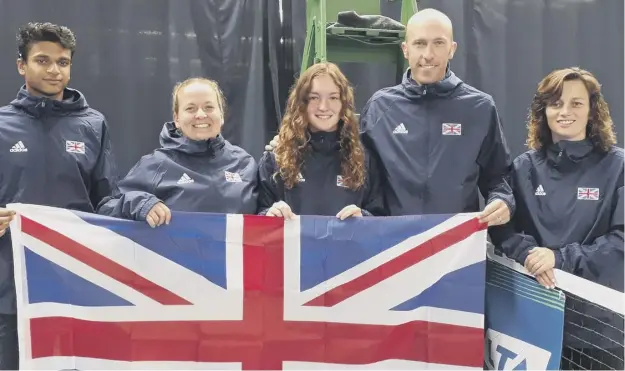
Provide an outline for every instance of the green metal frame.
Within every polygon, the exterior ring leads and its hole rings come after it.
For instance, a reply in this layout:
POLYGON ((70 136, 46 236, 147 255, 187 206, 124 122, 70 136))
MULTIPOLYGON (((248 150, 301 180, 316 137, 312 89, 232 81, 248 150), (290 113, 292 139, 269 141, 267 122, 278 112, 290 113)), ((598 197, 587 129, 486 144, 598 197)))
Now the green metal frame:
MULTIPOLYGON (((373 15, 380 14, 380 0, 306 0, 307 33, 300 72, 304 72, 307 68, 316 63, 328 61, 335 63, 346 62, 358 62, 363 61, 396 64, 399 77, 407 67, 400 45, 404 38, 405 31, 382 30, 345 27, 327 27, 336 21, 339 11, 353 10, 362 15, 373 15)), ((401 2, 401 23, 405 25, 413 14, 417 12, 416 0, 396 0, 401 2)))

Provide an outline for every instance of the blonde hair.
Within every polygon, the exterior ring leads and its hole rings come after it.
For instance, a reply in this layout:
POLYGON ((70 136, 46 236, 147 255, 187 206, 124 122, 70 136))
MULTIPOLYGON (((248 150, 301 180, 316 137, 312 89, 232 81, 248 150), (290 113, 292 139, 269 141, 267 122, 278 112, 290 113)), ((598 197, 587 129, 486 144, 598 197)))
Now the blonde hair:
POLYGON ((217 82, 213 80, 201 77, 193 77, 195 78, 190 78, 176 84, 173 89, 172 94, 172 112, 174 116, 178 113, 179 107, 179 102, 178 95, 180 90, 194 83, 202 83, 207 85, 211 87, 215 92, 217 96, 217 103, 222 115, 222 118, 225 117, 226 104, 224 95, 217 82))

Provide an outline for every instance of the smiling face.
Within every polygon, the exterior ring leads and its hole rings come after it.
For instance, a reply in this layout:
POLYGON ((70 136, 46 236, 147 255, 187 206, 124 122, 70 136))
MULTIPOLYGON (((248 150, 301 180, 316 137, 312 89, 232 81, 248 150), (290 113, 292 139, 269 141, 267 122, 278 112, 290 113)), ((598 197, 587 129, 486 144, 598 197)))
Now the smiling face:
POLYGON ((65 48, 59 43, 47 41, 34 42, 29 48, 26 61, 21 58, 17 60, 18 71, 25 79, 26 88, 31 95, 45 97, 57 100, 61 100, 63 96, 63 91, 68 84, 70 79, 71 65, 71 50, 65 48))
POLYGON ((331 132, 337 130, 342 109, 342 105, 339 87, 335 83, 333 79, 327 74, 316 76, 312 81, 311 88, 307 100, 307 115, 310 131, 318 131, 331 132))
POLYGON ((218 94, 210 84, 200 81, 191 83, 182 87, 177 93, 177 112, 174 113, 174 121, 177 128, 181 130, 183 134, 190 139, 199 141, 214 138, 219 135, 224 121, 223 117, 223 113, 218 94))
POLYGON ((589 93, 583 81, 577 79, 563 82, 562 89, 562 93, 560 97, 546 106, 545 113, 549 128, 552 134, 552 139, 554 143, 563 140, 578 141, 586 138, 586 130, 588 123, 590 110, 589 93))
POLYGON ((430 84, 442 80, 445 76, 447 66, 449 61, 453 58, 457 45, 453 40, 453 31, 451 21, 444 14, 434 10, 426 9, 414 15, 408 23, 405 40, 402 44, 402 48, 405 58, 408 60, 411 71, 411 77, 420 84, 430 84))

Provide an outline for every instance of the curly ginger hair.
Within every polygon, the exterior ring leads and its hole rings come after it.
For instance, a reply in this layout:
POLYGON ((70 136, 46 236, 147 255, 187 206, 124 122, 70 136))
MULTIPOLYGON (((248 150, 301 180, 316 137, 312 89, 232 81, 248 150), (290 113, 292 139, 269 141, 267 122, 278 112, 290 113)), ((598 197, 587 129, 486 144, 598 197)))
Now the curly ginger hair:
POLYGON ((289 94, 286 111, 282 120, 278 143, 274 151, 279 170, 278 172, 287 188, 292 188, 297 184, 305 153, 308 149, 309 136, 308 129, 309 124, 307 115, 308 97, 311 91, 313 80, 318 77, 326 75, 330 77, 339 89, 342 108, 339 116, 342 122, 340 138, 341 173, 345 187, 354 190, 359 188, 365 183, 365 156, 359 133, 359 126, 354 112, 355 110, 353 89, 344 75, 334 63, 318 63, 307 69, 299 78, 289 94))

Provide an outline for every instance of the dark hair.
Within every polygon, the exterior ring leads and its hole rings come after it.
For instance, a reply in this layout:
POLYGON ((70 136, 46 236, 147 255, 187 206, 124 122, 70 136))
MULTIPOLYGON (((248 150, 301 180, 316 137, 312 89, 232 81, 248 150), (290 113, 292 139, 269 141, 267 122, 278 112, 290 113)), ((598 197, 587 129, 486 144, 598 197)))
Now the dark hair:
POLYGON ((545 147, 553 143, 545 112, 547 106, 561 97, 564 81, 580 81, 584 83, 589 94, 590 106, 588 124, 586 128, 586 133, 594 148, 602 152, 607 152, 616 142, 613 125, 608 106, 601 92, 601 85, 593 74, 577 67, 572 67, 553 71, 540 82, 532 102, 528 119, 528 133, 527 144, 529 148, 537 150, 545 147))
POLYGON ((47 23, 33 23, 31 22, 19 29, 16 37, 18 46, 18 57, 25 61, 27 61, 29 51, 33 44, 39 42, 46 42, 44 41, 59 43, 63 48, 71 51, 71 56, 73 56, 76 46, 76 41, 74 33, 69 28, 46 22, 47 23))

